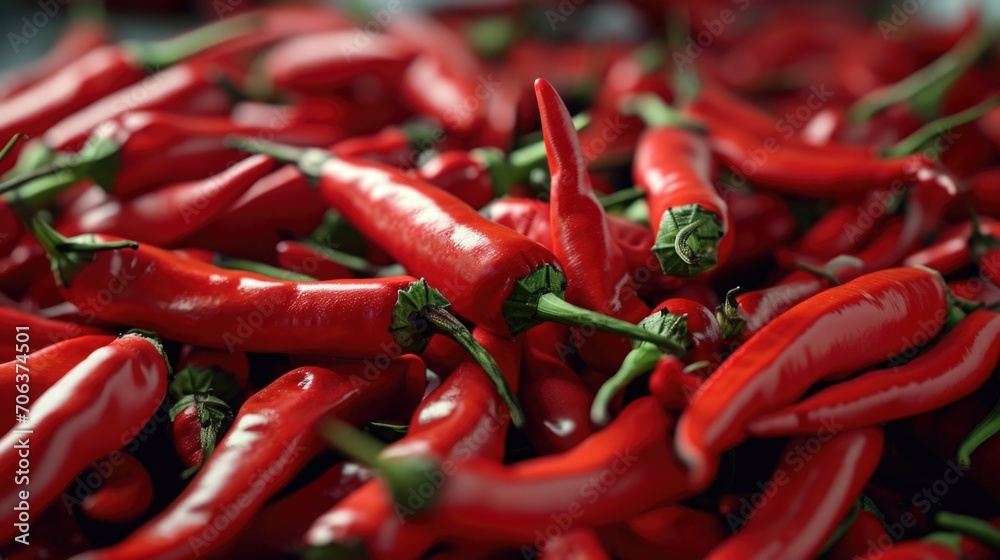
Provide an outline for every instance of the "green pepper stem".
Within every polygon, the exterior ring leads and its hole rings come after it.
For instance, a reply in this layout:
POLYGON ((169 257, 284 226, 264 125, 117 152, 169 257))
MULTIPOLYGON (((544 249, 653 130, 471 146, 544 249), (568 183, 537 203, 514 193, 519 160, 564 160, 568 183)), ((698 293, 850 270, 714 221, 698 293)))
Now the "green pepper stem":
POLYGON ((976 518, 945 511, 938 513, 935 519, 937 524, 946 529, 954 531, 973 538, 987 545, 995 550, 1000 550, 1000 531, 989 523, 983 520, 976 518))
POLYGON ((653 344, 644 342, 627 354, 619 370, 609 379, 602 384, 595 396, 590 413, 591 421, 598 426, 606 426, 610 421, 609 404, 616 395, 639 377, 652 371, 664 353, 653 344))
POLYGON ((637 187, 630 187, 613 192, 613 193, 599 197, 599 201, 604 209, 620 204, 629 203, 641 199, 645 197, 645 192, 637 187))
POLYGON ((534 312, 537 318, 544 321, 551 321, 575 327, 591 327, 597 330, 621 335, 629 339, 653 343, 668 352, 681 355, 685 350, 682 346, 668 337, 656 334, 634 324, 573 305, 552 292, 539 296, 534 312))
POLYGON ((652 250, 665 274, 686 277, 699 275, 714 269, 718 262, 718 249, 726 228, 717 214, 696 204, 670 208, 661 218, 652 250))
POLYGON ((178 36, 153 42, 122 41, 121 45, 131 53, 139 64, 147 68, 158 69, 173 65, 209 48, 250 32, 261 24, 262 19, 259 14, 247 14, 226 19, 188 32, 178 36))
POLYGON ((12 135, 12 136, 4 147, 0 151, 0 160, 5 159, 9 153, 18 142, 26 136, 20 133, 16 133, 12 135))
POLYGON ((39 243, 45 251, 52 265, 52 269, 58 284, 62 286, 69 286, 70 281, 86 263, 93 259, 93 252, 121 249, 137 249, 139 245, 135 241, 95 242, 93 235, 84 235, 70 239, 57 232, 52 226, 35 217, 31 224, 32 231, 39 243))
POLYGON ((453 339, 474 358, 496 387, 501 398, 507 406, 510 413, 511 421, 516 427, 521 428, 524 424, 524 416, 523 411, 513 391, 509 385, 503 373, 493 358, 472 336, 468 329, 456 318, 444 309, 432 306, 425 309, 422 313, 434 328, 437 333, 443 334, 453 339))
POLYGON ((636 115, 640 117, 648 127, 678 127, 690 129, 699 132, 704 132, 704 126, 699 123, 693 122, 683 117, 680 112, 666 103, 658 95, 650 94, 643 94, 625 98, 622 102, 623 113, 636 115))
POLYGON ((858 123, 866 121, 882 111, 896 104, 909 100, 914 101, 917 114, 927 114, 939 107, 941 100, 960 75, 974 63, 989 47, 993 42, 993 33, 981 29, 960 41, 949 51, 931 63, 898 82, 872 91, 855 102, 848 110, 847 114, 849 122, 858 123))
POLYGON ((61 175, 66 177, 66 182, 71 180, 70 184, 74 183, 80 178, 77 172, 77 166, 73 165, 67 165, 66 161, 54 161, 15 177, 10 178, 0 183, 0 194, 6 193, 12 190, 21 188, 34 181, 54 175, 61 175))
POLYGON ((301 282, 314 282, 319 281, 314 277, 250 260, 227 257, 219 255, 213 259, 215 265, 226 269, 246 271, 281 280, 301 282))
POLYGON ((969 468, 971 464, 971 454, 982 444, 991 438, 998 432, 1000 432, 1000 402, 998 402, 986 417, 975 427, 971 431, 961 443, 956 454, 960 465, 965 468, 969 468))
POLYGON ((383 272, 385 268, 374 265, 361 257, 337 250, 312 241, 301 241, 302 244, 321 254, 330 261, 341 265, 353 271, 359 272, 371 276, 376 276, 383 272))
POLYGON ((916 152, 930 140, 952 129, 977 119, 995 107, 1000 104, 1000 96, 994 96, 989 99, 969 108, 954 114, 943 117, 928 123, 902 140, 884 150, 883 155, 887 157, 901 157, 916 152))
POLYGON ((302 148, 278 143, 261 141, 257 139, 235 136, 224 139, 226 145, 248 153, 268 155, 279 161, 294 164, 308 177, 314 180, 319 180, 323 163, 335 156, 324 150, 316 148, 302 148))

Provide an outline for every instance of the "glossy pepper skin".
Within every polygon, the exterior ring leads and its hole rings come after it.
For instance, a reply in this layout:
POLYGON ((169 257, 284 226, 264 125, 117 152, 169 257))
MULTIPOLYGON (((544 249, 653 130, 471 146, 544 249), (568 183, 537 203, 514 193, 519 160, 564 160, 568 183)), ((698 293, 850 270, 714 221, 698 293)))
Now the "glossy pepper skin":
POLYGON ((866 428, 833 435, 816 453, 807 458, 802 455, 806 440, 802 438, 792 440, 786 450, 784 462, 780 463, 770 482, 778 489, 774 495, 755 509, 754 514, 738 532, 710 552, 708 560, 756 560, 786 558, 811 558, 816 556, 847 513, 879 463, 885 438, 879 428, 866 428))
POLYGON ((454 195, 476 210, 483 208, 496 197, 493 179, 481 160, 473 156, 470 152, 458 150, 450 150, 438 154, 421 164, 415 171, 416 175, 425 181, 454 195))
POLYGON ((665 409, 679 411, 686 407, 693 395, 705 380, 695 373, 685 373, 684 368, 684 363, 677 357, 670 355, 664 355, 657 363, 650 375, 648 384, 650 393, 665 409))
POLYGON ((571 529, 556 538, 546 542, 546 546, 541 552, 539 559, 544 560, 611 560, 611 557, 593 530, 583 529, 571 529))
MULTIPOLYGON (((19 388, 26 388, 30 399, 36 400, 60 379, 95 351, 113 342, 116 338, 111 335, 91 334, 69 339, 37 350, 33 349, 27 359, 23 361, 15 359, 0 365, 0 397, 11 403, 16 403, 15 397, 20 393, 19 388)), ((15 419, 11 417, 0 423, 0 431, 7 432, 15 425, 15 419)), ((34 330, 27 331, 34 336, 34 330)), ((15 332, 12 326, 9 332, 15 332)))
MULTIPOLYGON (((907 266, 926 266, 947 275, 956 273, 973 262, 973 226, 970 220, 962 224, 951 227, 943 232, 934 244, 912 253, 904 259, 903 264, 907 266)), ((979 219, 979 236, 995 237, 1000 236, 1000 222, 989 218, 979 219)))
POLYGON ((124 451, 116 451, 116 453, 102 460, 113 467, 112 472, 104 477, 102 486, 82 500, 81 509, 86 516, 95 520, 111 523, 121 524, 135 521, 146 512, 152 503, 154 494, 153 482, 147 470, 132 454, 124 451))
POLYGON ((801 402, 754 420, 747 429, 756 436, 770 436, 814 433, 831 419, 848 429, 874 425, 938 409, 971 394, 989 378, 1000 357, 1000 314, 985 310, 977 310, 961 321, 928 351, 907 364, 866 373, 823 390, 801 402))
POLYGON ((269 498, 282 488, 309 460, 325 447, 314 432, 319 422, 335 416, 356 426, 374 420, 400 406, 412 406, 422 392, 424 368, 420 358, 409 356, 395 359, 378 375, 365 377, 367 384, 352 383, 352 377, 365 375, 365 363, 346 363, 335 371, 319 368, 300 368, 290 371, 250 398, 241 408, 233 427, 183 493, 163 512, 116 545, 80 555, 77 560, 123 558, 180 559, 217 550, 237 535, 269 498), (218 518, 228 518, 228 527, 219 531, 205 532, 218 518), (247 493, 247 480, 259 480, 254 491, 247 493))
MULTIPOLYGON (((70 483, 93 462, 118 450, 123 444, 123 434, 144 424, 152 417, 166 394, 169 366, 158 343, 141 335, 129 334, 96 351, 65 375, 43 395, 31 404, 29 422, 18 427, 34 430, 30 435, 30 449, 33 468, 30 473, 30 494, 32 506, 41 509, 55 502, 70 483)), ((18 491, 23 489, 11 476, 0 493, 4 505, 3 526, 0 530, 0 541, 8 542, 16 534, 18 491)), ((0 465, 14 473, 19 460, 17 442, 24 434, 11 430, 4 437, 0 465)))
POLYGON ((854 521, 844 534, 837 540, 829 550, 830 560, 853 560, 857 556, 863 557, 873 550, 878 550, 885 543, 892 543, 892 539, 886 531, 882 521, 872 512, 862 508, 858 512, 854 521))
POLYGON ((940 332, 949 316, 949 298, 939 275, 925 269, 895 268, 868 274, 809 299, 776 318, 732 354, 698 391, 679 419, 676 440, 677 453, 691 469, 694 480, 703 481, 721 452, 745 439, 747 424, 762 415, 794 402, 815 382, 829 375, 853 371, 884 360, 911 347, 913 336, 920 333, 929 338, 940 332), (839 333, 832 340, 829 333, 839 333))
MULTIPOLYGON (((644 513, 629 519, 626 523, 628 533, 623 532, 634 542, 638 541, 653 549, 643 551, 645 554, 625 558, 649 558, 651 553, 656 553, 680 560, 699 560, 705 557, 709 551, 731 534, 717 515, 675 504, 671 504, 644 513)), ((617 553, 619 548, 612 545, 611 548, 617 553)), ((601 537, 605 537, 606 533, 601 531, 601 537)))
POLYGON ((356 276, 352 270, 344 265, 334 261, 324 254, 323 248, 314 244, 292 241, 281 241, 276 245, 275 249, 279 266, 287 270, 311 276, 319 280, 326 280, 349 279, 356 276))
POLYGON ((652 249, 666 274, 681 276, 694 276, 707 272, 724 263, 731 253, 735 235, 727 204, 717 191, 712 181, 712 157, 707 138, 701 133, 683 125, 665 125, 647 129, 640 138, 633 160, 633 179, 638 187, 646 192, 649 206, 649 219, 654 230, 656 241, 652 249))
MULTIPOLYGON (((569 286, 565 298, 571 303, 634 323, 649 314, 649 307, 639 298, 630 282, 631 276, 623 254, 612 238, 603 207, 594 195, 580 143, 568 111, 555 89, 543 79, 538 79, 534 86, 540 114, 551 178, 550 195, 550 222, 555 256, 563 266, 569 286)), ((619 334, 595 333, 588 337, 576 329, 574 335, 577 346, 585 362, 596 370, 609 374, 615 372, 631 348, 630 342, 619 334)))
MULTIPOLYGON (((30 346, 30 351, 34 353, 46 347, 75 338, 90 335, 107 335, 101 329, 59 320, 45 318, 33 313, 29 313, 8 307, 0 307, 0 327, 6 332, 15 332, 16 327, 29 327, 28 331, 31 335, 30 346)), ((15 349, 15 345, 11 344, 0 353, 0 361, 9 362, 16 359, 19 354, 15 349)))
MULTIPOLYGON (((382 451, 385 457, 405 457, 428 453, 450 465, 449 470, 458 464, 480 457, 485 461, 499 463, 503 457, 505 436, 510 423, 510 415, 480 367, 473 360, 465 359, 443 383, 422 401, 413 415, 406 435, 382 451)), ((372 480, 314 521, 304 540, 310 546, 323 546, 333 542, 350 542, 360 538, 372 558, 416 558, 434 542, 435 531, 419 523, 411 523, 414 503, 396 503, 383 483, 372 480), (380 535, 392 535, 381 539, 380 535)), ((519 387, 521 340, 497 336, 482 328, 475 328, 473 335, 496 359, 509 384, 514 388, 519 387)))

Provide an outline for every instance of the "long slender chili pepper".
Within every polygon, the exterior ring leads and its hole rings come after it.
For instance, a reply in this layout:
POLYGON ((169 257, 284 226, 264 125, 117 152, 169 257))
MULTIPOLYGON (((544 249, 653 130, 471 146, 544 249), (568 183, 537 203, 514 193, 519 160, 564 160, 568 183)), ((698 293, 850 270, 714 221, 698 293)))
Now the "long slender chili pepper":
MULTIPOLYGON (((31 343, 30 348, 32 352, 73 338, 90 335, 107 335, 101 329, 58 320, 44 318, 34 314, 7 307, 0 307, 0 328, 8 332, 15 332, 16 327, 27 327, 31 334, 31 343)), ((0 352, 0 361, 7 362, 14 360, 22 353, 16 350, 14 344, 0 352)))
POLYGON ((725 262, 731 252, 734 235, 727 205, 711 181, 712 160, 707 137, 675 115, 656 96, 646 96, 635 101, 635 106, 650 127, 640 138, 633 164, 633 177, 636 184, 646 192, 650 210, 650 221, 657 237, 653 249, 665 273, 681 276, 695 276, 709 271, 725 262))
POLYGON ((147 511, 152 503, 154 494, 153 482, 148 471, 132 454, 125 451, 118 451, 102 461, 111 466, 113 470, 110 474, 106 474, 102 486, 82 500, 81 509, 86 516, 92 519, 105 522, 121 524, 135 521, 147 511))
POLYGON ((905 365, 869 372, 826 389, 797 404, 761 417, 749 424, 748 431, 756 436, 770 436, 814 433, 832 420, 848 429, 874 425, 940 408, 972 393, 987 380, 1000 356, 1000 314, 985 310, 977 310, 964 319, 929 351, 905 365))
POLYGON ((913 337, 919 335, 930 338, 938 334, 949 319, 950 299, 941 277, 928 269, 898 268, 871 273, 809 299, 776 318, 732 354, 698 391, 679 419, 675 449, 690 468, 694 479, 702 482, 720 453, 745 439, 747 424, 758 417, 795 401, 815 382, 831 374, 853 371, 896 355, 914 346, 913 337), (833 340, 828 336, 831 331, 839 334, 833 340))
POLYGON ((811 453, 803 446, 808 440, 800 438, 792 440, 786 449, 785 462, 778 467, 769 483, 776 488, 776 493, 755 509, 753 516, 737 533, 712 551, 707 557, 712 560, 781 558, 787 557, 802 558, 815 557, 846 514, 877 466, 882 452, 884 438, 879 427, 834 434, 817 452, 811 453))
POLYGON ((310 94, 327 94, 339 87, 347 85, 361 77, 374 76, 391 80, 395 86, 407 67, 418 54, 408 43, 397 37, 384 34, 372 36, 362 49, 353 45, 357 38, 355 29, 311 34, 285 41, 268 51, 259 62, 259 75, 251 78, 251 89, 256 93, 271 91, 289 91, 310 94))
POLYGON ((805 257, 823 262, 841 255, 853 253, 874 233, 878 224, 888 213, 886 206, 892 199, 891 193, 885 189, 879 189, 867 194, 864 200, 859 204, 855 202, 847 202, 839 204, 830 210, 799 237, 791 251, 793 257, 783 259, 789 262, 795 258, 805 257))
POLYGON ((313 431, 321 420, 335 416, 353 424, 363 424, 390 412, 393 407, 412 405, 422 392, 424 369, 422 361, 415 357, 399 357, 374 375, 366 373, 367 363, 345 364, 334 371, 320 368, 301 368, 290 371, 250 398, 241 408, 232 428, 184 492, 164 511, 116 545, 81 555, 77 559, 147 558, 178 559, 217 550, 237 535, 264 503, 287 483, 323 446, 313 431), (229 520, 223 530, 207 532, 221 518, 229 520), (260 480, 248 491, 247 480, 260 480))
POLYGON ((593 396, 574 371, 567 364, 563 354, 570 352, 569 335, 565 326, 550 323, 538 326, 525 334, 525 343, 522 361, 522 375, 519 398, 525 409, 528 438, 535 450, 541 453, 554 453, 566 451, 573 448, 593 433, 595 429, 590 419, 590 408, 593 396))
POLYGON ((0 74, 0 101, 7 99, 43 80, 92 50, 107 44, 111 36, 110 30, 100 2, 91 1, 73 3, 70 7, 70 20, 60 34, 57 40, 41 58, 33 61, 29 64, 6 70, 0 74))
POLYGON ((629 323, 569 304, 562 299, 566 282, 554 256, 542 246, 483 217, 452 195, 390 167, 349 158, 335 157, 323 150, 301 150, 285 146, 244 141, 242 147, 297 163, 304 173, 315 180, 324 199, 378 246, 385 250, 409 271, 424 275, 428 281, 444 290, 460 315, 499 334, 516 334, 547 320, 578 326, 586 326, 670 347, 673 342, 629 323))
MULTIPOLYGON (((482 367, 467 358, 438 388, 424 399, 414 413, 406 436, 386 449, 382 456, 398 460, 427 453, 440 459, 448 470, 442 470, 440 476, 445 476, 457 464, 480 457, 490 462, 502 461, 505 435, 510 421, 509 412, 498 399, 483 374, 482 367)), ((321 547, 362 539, 370 554, 380 558, 416 558, 433 543, 435 535, 420 525, 405 522, 425 499, 418 494, 402 496, 397 499, 387 494, 385 486, 372 480, 314 522, 305 539, 310 546, 321 547), (379 538, 383 534, 392 534, 393 538, 379 538)), ((476 340, 500 361, 502 370, 512 386, 519 385, 520 369, 520 340, 512 340, 494 335, 478 327, 473 333, 476 340)))
POLYGON ((33 402, 27 422, 4 435, 0 463, 7 472, 16 473, 3 483, 0 540, 7 543, 21 528, 14 525, 27 519, 18 512, 27 510, 29 502, 32 511, 39 511, 54 502, 75 477, 93 462, 118 450, 127 431, 143 424, 150 419, 165 396, 169 367, 159 343, 142 335, 128 334, 93 353, 64 376, 44 394, 33 402), (19 459, 27 455, 29 446, 33 468, 17 474, 19 459))
MULTIPOLYGON (((538 79, 534 85, 540 114, 551 176, 550 199, 550 219, 555 256, 563 266, 568 284, 566 300, 573 304, 633 323, 649 314, 649 308, 637 295, 630 281, 631 275, 623 255, 611 235, 603 208, 593 193, 582 150, 569 113, 555 89, 543 79, 538 79)), ((585 362, 598 371, 609 373, 616 371, 631 348, 628 340, 618 335, 598 333, 589 338, 576 329, 574 334, 578 349, 585 362)))
POLYGON ((67 238, 83 234, 103 234, 126 238, 162 247, 172 245, 208 224, 257 181, 273 169, 277 162, 266 156, 255 156, 237 163, 218 174, 204 179, 173 184, 125 201, 111 200, 55 226, 67 238))
MULTIPOLYGON (((684 350, 674 355, 685 357, 687 363, 706 362, 712 365, 717 364, 721 359, 719 347, 722 337, 718 322, 712 310, 695 301, 679 298, 671 298, 658 305, 641 324, 651 331, 667 334, 672 338, 683 341, 684 350)), ((597 392, 591 410, 592 421, 599 426, 609 422, 608 405, 612 398, 638 377, 653 370, 664 355, 662 350, 651 344, 639 343, 626 357, 620 368, 597 392)))
POLYGON ((472 338, 465 326, 447 311, 448 301, 427 283, 408 276, 376 279, 317 282, 294 282, 222 269, 181 257, 164 250, 104 236, 85 236, 68 239, 36 220, 36 235, 48 252, 60 288, 67 301, 82 303, 107 287, 109 281, 117 281, 122 288, 110 302, 94 312, 103 319, 152 329, 171 339, 203 346, 261 352, 307 353, 360 359, 420 352, 433 332, 446 333, 475 356, 498 385, 501 395, 514 412, 514 423, 521 424, 520 408, 492 358, 472 338), (156 313, 150 312, 150 303, 155 301, 156 313))
MULTIPOLYGON (((96 335, 92 334, 69 339, 43 348, 35 346, 29 356, 22 354, 23 359, 15 359, 0 365, 0 397, 13 404, 18 394, 27 394, 31 400, 37 399, 67 373, 93 352, 111 343, 116 338, 111 335, 96 335)), ((7 433, 14 425, 14 418, 0 422, 0 431, 7 433)), ((33 336, 36 332, 29 330, 33 336)))

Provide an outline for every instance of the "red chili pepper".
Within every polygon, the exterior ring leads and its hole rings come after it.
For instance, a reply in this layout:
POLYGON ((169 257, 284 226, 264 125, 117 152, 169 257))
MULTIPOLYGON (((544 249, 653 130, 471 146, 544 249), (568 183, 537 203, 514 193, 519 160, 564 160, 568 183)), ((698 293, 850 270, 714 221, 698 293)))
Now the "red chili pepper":
POLYGON ((553 539, 549 540, 539 556, 540 560, 611 560, 611 557, 593 530, 585 529, 571 529, 553 539))
POLYGON ((130 453, 123 451, 116 451, 106 458, 100 459, 100 463, 110 469, 111 473, 101 473, 103 480, 101 486, 83 499, 81 505, 83 513, 89 518, 103 522, 120 524, 133 522, 146 513, 152 503, 154 494, 153 482, 144 466, 130 453))
MULTIPOLYGON (((973 226, 971 221, 967 221, 962 224, 954 226, 943 232, 934 244, 910 254, 904 259, 903 264, 907 266, 926 266, 945 274, 953 274, 972 263, 972 249, 970 245, 972 241, 973 226)), ((979 235, 996 237, 1000 235, 1000 222, 987 218, 979 220, 979 235)))
POLYGON ((883 542, 891 544, 892 540, 886 531, 882 521, 874 513, 862 508, 858 512, 856 517, 847 530, 833 545, 828 552, 830 560, 852 560, 856 557, 863 557, 879 550, 883 542))
POLYGON ((664 355, 656 364, 649 378, 649 392, 666 409, 679 411, 685 408, 694 394, 704 381, 702 377, 694 373, 687 373, 683 362, 675 356, 664 355))
POLYGON ((486 108, 484 127, 475 137, 474 145, 499 149, 505 153, 511 150, 517 138, 519 120, 518 116, 524 96, 530 98, 530 89, 526 87, 536 76, 523 81, 516 78, 509 68, 500 73, 498 87, 485 102, 486 108))
POLYGON ((653 249, 665 273, 680 276, 697 276, 723 264, 731 252, 734 235, 727 205, 712 183, 712 160, 707 138, 686 123, 682 122, 656 97, 649 96, 641 99, 637 105, 649 126, 640 139, 633 162, 633 177, 636 184, 647 193, 650 215, 656 238, 653 249))
POLYGON ((563 452, 573 448, 596 431, 590 419, 590 408, 593 396, 577 375, 566 363, 566 355, 571 352, 568 329, 564 326, 550 323, 541 325, 526 333, 522 363, 523 373, 518 397, 525 409, 527 429, 526 434, 534 449, 543 454, 563 452))
MULTIPOLYGON (((550 189, 552 242, 555 256, 563 266, 568 283, 566 298, 570 303, 633 323, 649 314, 649 307, 639 298, 630 282, 630 273, 623 255, 611 236, 603 208, 593 193, 579 141, 568 111, 555 89, 546 81, 539 79, 534 84, 552 180, 550 189)), ((631 344, 624 337, 597 333, 588 338, 577 329, 573 334, 581 356, 588 365, 605 373, 614 373, 631 349, 631 344)))
POLYGON ((258 352, 307 353, 353 359, 421 352, 432 332, 446 332, 477 358, 498 384, 501 395, 515 412, 515 424, 520 424, 520 411, 494 360, 473 341, 466 327, 446 311, 447 300, 423 281, 407 276, 375 279, 316 282, 295 282, 214 267, 150 246, 99 235, 68 239, 36 220, 36 235, 53 260, 53 269, 65 299, 79 304, 107 289, 110 281, 122 287, 111 301, 94 311, 102 319, 151 329, 171 339, 209 347, 258 352), (93 261, 81 260, 78 250, 93 257, 93 261))
MULTIPOLYGON (((489 462, 502 461, 505 437, 511 417, 483 374, 482 368, 472 360, 465 359, 443 383, 422 401, 414 413, 406 435, 384 451, 384 457, 403 458, 426 453, 438 458, 450 469, 460 463, 480 457, 489 462)), ((348 542, 362 540, 374 557, 397 558, 419 555, 434 542, 434 533, 424 525, 406 522, 425 499, 418 493, 401 496, 396 499, 388 494, 384 484, 372 481, 315 520, 304 541, 311 546, 324 546, 334 542, 348 542), (391 538, 379 537, 391 534, 391 538)), ((518 386, 520 375, 520 341, 496 336, 478 327, 474 332, 475 339, 499 360, 501 369, 511 385, 518 386)), ((414 492, 425 492, 423 482, 414 492)), ((426 484, 437 485, 428 478, 426 484)), ((447 471, 442 471, 439 476, 444 477, 447 471)))
POLYGON ((296 162, 305 174, 317 180, 319 190, 324 199, 375 244, 387 252, 410 272, 422 275, 448 293, 456 311, 464 317, 499 334, 519 333, 547 319, 577 326, 586 326, 638 339, 670 345, 668 341, 632 324, 577 307, 560 299, 565 287, 565 278, 554 256, 542 246, 481 216, 473 209, 450 194, 391 167, 349 158, 335 157, 321 150, 301 150, 285 146, 242 143, 245 148, 270 154, 282 159, 296 162))
POLYGON ((375 76, 396 84, 408 66, 418 54, 412 46, 398 37, 384 34, 367 36, 355 30, 332 31, 301 36, 286 40, 268 51, 259 62, 259 75, 251 79, 251 87, 262 92, 273 91, 287 91, 320 95, 327 94, 339 87, 350 85, 358 79, 375 76))
MULTIPOLYGON (((23 360, 15 359, 0 365, 0 398, 15 404, 18 393, 26 393, 33 402, 67 373, 93 352, 111 343, 116 338, 111 335, 96 335, 92 334, 69 339, 43 348, 38 346, 31 340, 30 354, 22 354, 23 360)), ((14 426, 14 417, 0 421, 0 429, 5 433, 14 426)), ((35 331, 29 330, 30 335, 35 336, 35 331)))
POLYGON ((739 235, 734 237, 732 251, 725 265, 721 266, 719 274, 723 274, 757 264, 770 257, 781 246, 791 239, 796 229, 796 220, 784 202, 778 197, 769 193, 743 193, 733 190, 721 193, 729 208, 734 230, 739 231, 739 235))
POLYGON ((1000 217, 1000 168, 993 167, 980 170, 966 179, 969 186, 969 196, 972 204, 977 213, 984 214, 995 218, 1000 217))
POLYGON ((15 429, 6 434, 0 454, 0 464, 11 473, 18 471, 19 451, 28 447, 20 441, 29 440, 32 464, 40 467, 10 478, 3 483, 3 526, 0 530, 0 540, 7 543, 17 534, 18 512, 15 508, 24 497, 25 485, 30 484, 30 503, 33 510, 40 511, 56 501, 73 479, 93 462, 118 450, 123 442, 123 430, 136 429, 150 419, 165 396, 169 366, 158 343, 142 335, 129 334, 96 351, 65 375, 43 395, 32 403, 27 421, 20 428, 32 430, 29 435, 15 429))
POLYGON ((57 223, 57 229, 70 238, 84 233, 113 235, 163 247, 175 244, 211 222, 254 184, 274 168, 277 162, 266 156, 255 156, 237 163, 218 174, 199 180, 175 183, 125 201, 111 200, 80 215, 57 223))
POLYGON ((323 247, 310 242, 281 241, 276 246, 277 259, 280 266, 287 270, 308 275, 320 280, 331 280, 355 278, 355 273, 350 268, 330 258, 327 250, 323 247))
POLYGON ((795 558, 811 558, 816 556, 847 513, 878 464, 885 439, 877 427, 835 434, 815 452, 806 446, 810 441, 804 438, 793 439, 786 449, 784 462, 777 468, 767 486, 774 488, 773 495, 756 508, 753 515, 738 532, 713 550, 706 558, 713 560, 772 558, 776 550, 795 558))
POLYGON ((964 557, 956 551, 945 545, 933 542, 917 541, 907 541, 896 544, 887 550, 881 551, 880 560, 962 560, 964 557))
POLYGON ((441 153, 424 162, 415 170, 415 174, 424 181, 434 185, 462 200, 475 209, 481 209, 494 199, 497 194, 494 189, 494 181, 483 161, 472 153, 454 150, 441 153))
POLYGON ((799 237, 789 254, 782 255, 781 259, 786 265, 803 258, 824 262, 841 255, 853 253, 871 238, 877 226, 888 214, 887 206, 893 197, 888 189, 878 189, 867 194, 861 203, 847 202, 839 204, 826 213, 799 237))
POLYGON ((748 431, 757 436, 769 436, 816 433, 832 420, 848 429, 874 425, 934 410, 950 404, 975 391, 988 379, 1000 357, 1000 314, 980 309, 972 313, 949 332, 926 353, 906 364, 866 373, 823 390, 796 404, 760 417, 749 424, 748 431))
POLYGON ((0 100, 5 100, 45 79, 89 52, 108 43, 111 35, 105 14, 99 5, 92 3, 81 7, 74 3, 71 8, 70 20, 60 34, 56 41, 41 58, 35 60, 30 64, 18 66, 0 73, 0 100))
POLYGON ((689 467, 695 480, 704 482, 706 474, 712 472, 718 454, 745 439, 747 424, 762 415, 794 402, 815 382, 831 374, 853 371, 896 355, 913 346, 912 337, 919 333, 929 338, 937 334, 948 320, 950 303, 943 281, 931 270, 912 268, 898 268, 871 273, 809 299, 776 318, 732 354, 698 391, 678 422, 676 450, 689 467), (835 340, 828 337, 829 332, 839 333, 835 340))
MULTIPOLYGON (((11 298, 19 298, 40 278, 45 277, 45 272, 49 267, 42 248, 31 236, 18 236, 19 239, 10 251, 4 257, 0 257, 0 291, 11 298)), ((0 247, 4 246, 4 240, 10 238, 1 238, 0 247)), ((1 247, 0 254, 4 254, 1 247)))
POLYGON ((948 288, 955 298, 981 303, 986 306, 993 306, 1000 302, 1000 289, 990 281, 977 277, 961 280, 953 280, 948 283, 948 288))
POLYGON ((290 481, 298 471, 324 447, 314 431, 320 421, 335 416, 359 425, 379 418, 396 407, 412 406, 422 392, 425 371, 422 361, 415 357, 399 357, 371 375, 366 370, 371 364, 345 364, 334 371, 320 368, 301 368, 290 371, 248 399, 241 408, 231 430, 182 494, 163 512, 117 544, 81 555, 79 559, 144 558, 178 558, 215 551, 239 533, 266 501, 290 481), (217 519, 227 519, 228 523, 220 529, 217 519), (248 492, 247 481, 258 481, 248 492))
MULTIPOLYGON (((31 352, 35 352, 52 345, 74 338, 90 335, 107 335, 100 329, 68 322, 44 318, 34 314, 7 307, 0 306, 0 330, 11 333, 16 332, 16 327, 27 327, 31 339, 28 347, 31 352)), ((24 350, 18 351, 14 344, 11 344, 0 353, 0 363, 9 362, 26 353, 24 350)))
POLYGON ((628 526, 636 536, 658 547, 672 558, 679 560, 697 560, 705 557, 711 549, 723 541, 730 534, 718 516, 679 505, 668 505, 642 514, 629 520, 628 526))

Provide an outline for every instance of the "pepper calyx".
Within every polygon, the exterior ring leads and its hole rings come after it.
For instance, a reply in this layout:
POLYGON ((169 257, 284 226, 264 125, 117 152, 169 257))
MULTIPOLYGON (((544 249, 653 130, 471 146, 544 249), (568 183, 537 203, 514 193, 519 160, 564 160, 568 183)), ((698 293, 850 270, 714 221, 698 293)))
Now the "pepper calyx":
POLYGON ((52 270, 58 285, 68 287, 72 278, 76 276, 85 265, 93 260, 95 252, 120 249, 137 249, 139 245, 135 241, 97 242, 93 234, 87 234, 68 239, 59 233, 47 223, 35 217, 32 221, 32 231, 49 258, 52 270))
POLYGON ((537 315, 537 310, 540 298, 545 294, 552 293, 559 297, 563 296, 568 285, 564 274, 552 265, 545 264, 523 277, 516 280, 511 294, 503 304, 503 313, 512 335, 521 333, 541 323, 537 315))
POLYGON ((698 203, 669 209, 663 214, 652 250, 665 274, 686 277, 695 276, 710 271, 717 265, 718 259, 717 250, 725 231, 718 215, 703 208, 698 203))

